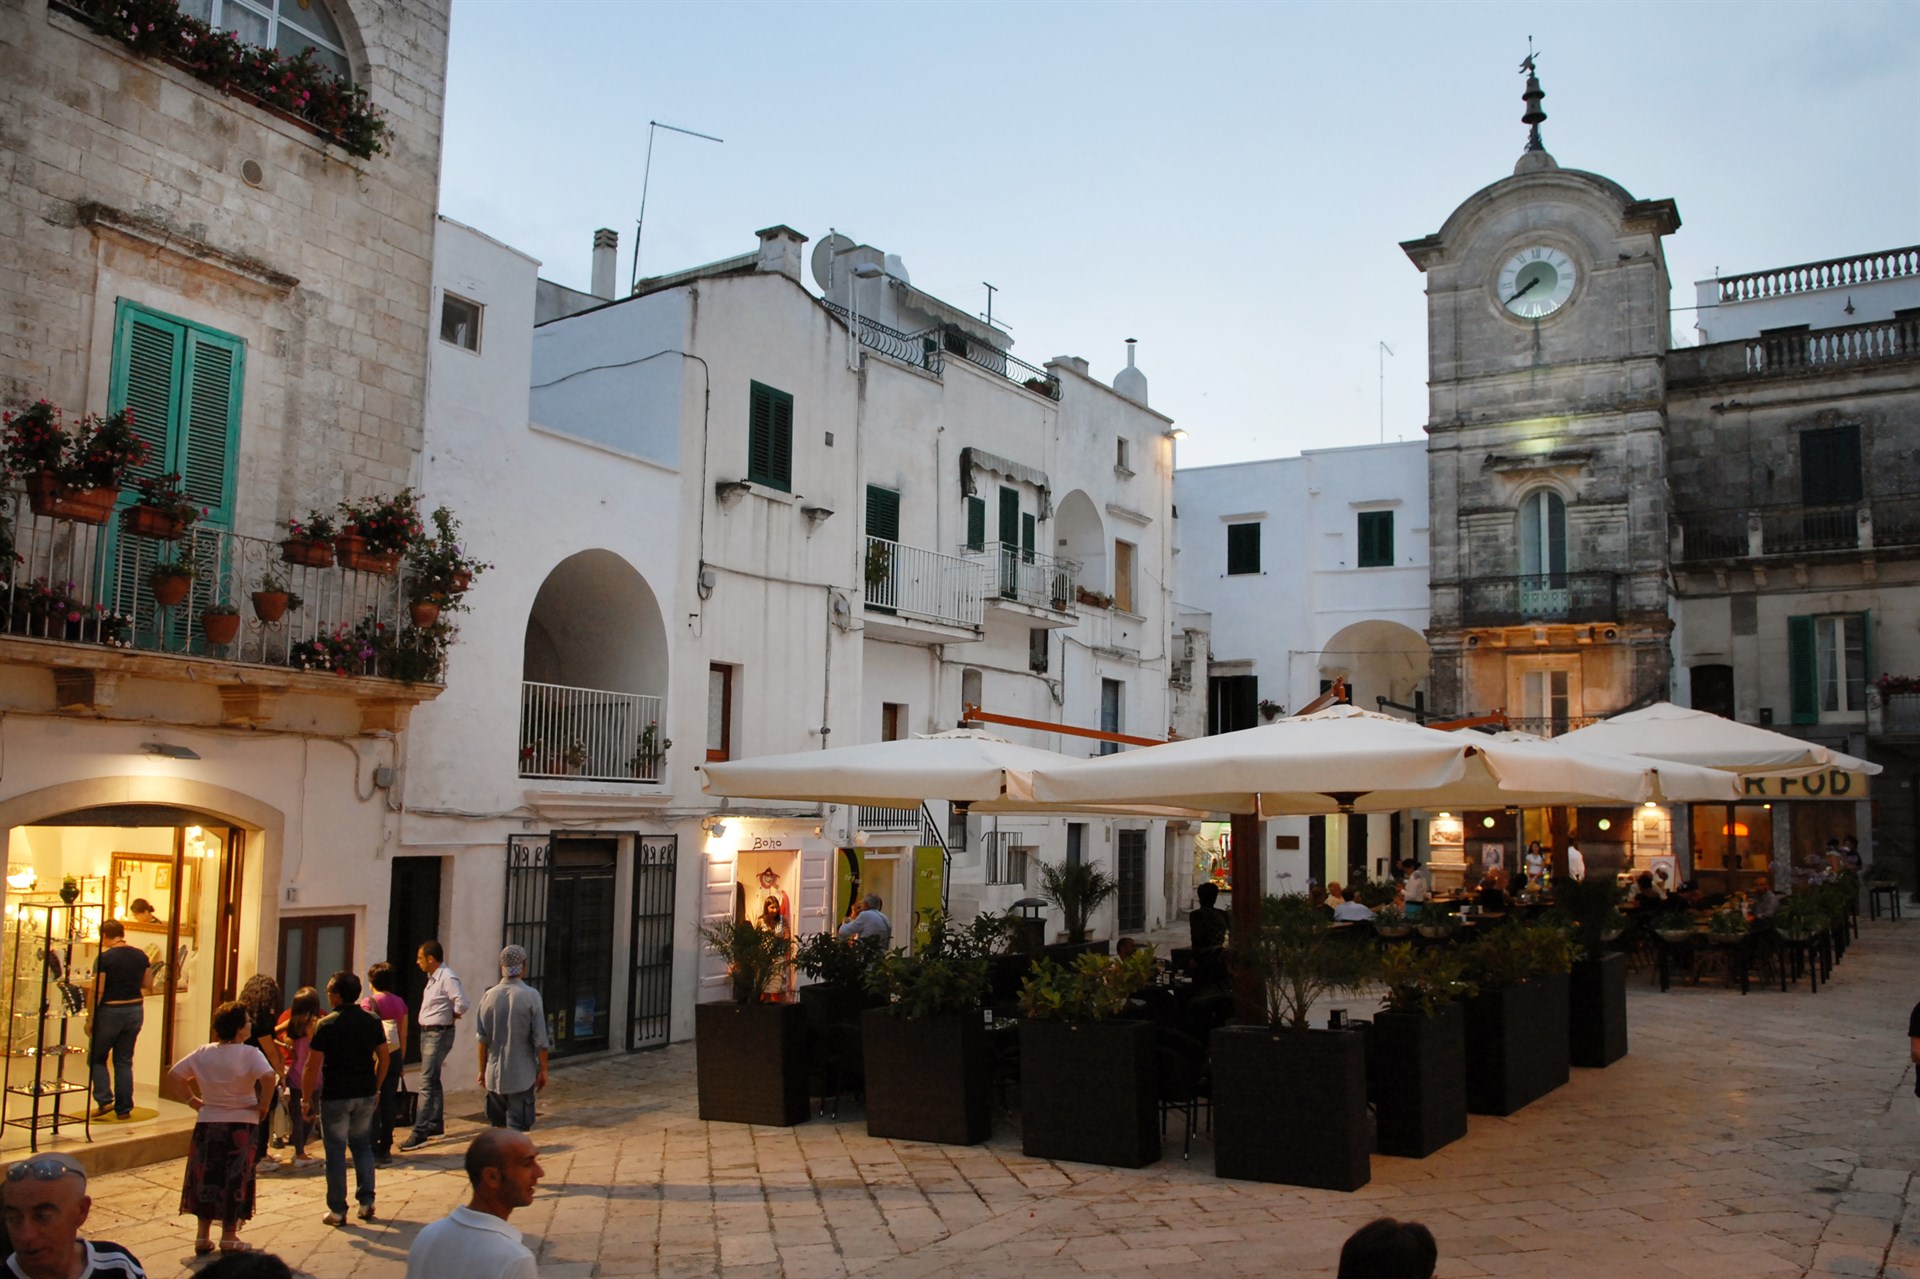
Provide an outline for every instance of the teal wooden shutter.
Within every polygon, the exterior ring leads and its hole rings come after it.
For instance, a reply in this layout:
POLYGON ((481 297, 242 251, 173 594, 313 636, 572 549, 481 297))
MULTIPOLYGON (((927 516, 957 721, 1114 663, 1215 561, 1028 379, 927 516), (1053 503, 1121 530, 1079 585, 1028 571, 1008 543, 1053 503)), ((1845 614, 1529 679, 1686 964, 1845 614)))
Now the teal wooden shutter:
POLYGON ((868 484, 866 491, 866 531, 868 536, 898 543, 899 539, 899 492, 868 484))
POLYGON ((201 522, 224 530, 233 527, 238 436, 245 349, 237 340, 197 329, 187 334, 183 372, 182 412, 176 429, 177 447, 170 451, 169 469, 180 471, 185 494, 206 510, 201 522))
MULTIPOLYGON (((186 328, 182 324, 151 315, 122 301, 117 307, 114 355, 109 388, 109 411, 131 410, 135 432, 147 443, 151 454, 147 464, 130 472, 131 479, 150 479, 171 469, 165 463, 178 425, 180 372, 186 344, 186 328)), ((121 504, 131 504, 134 496, 130 482, 121 504)))
POLYGON ((1816 649, 1814 618, 1809 614, 1788 617, 1790 704, 1791 722, 1795 724, 1813 724, 1818 722, 1818 695, 1816 649))
POLYGON ((1390 567, 1394 561, 1393 544, 1393 512, 1389 511, 1361 512, 1358 517, 1358 567, 1390 567))
POLYGON ((747 479, 781 491, 791 491, 792 413, 793 400, 791 395, 753 381, 750 397, 749 449, 747 479))
POLYGON ((986 519, 986 504, 983 498, 976 496, 971 496, 966 499, 966 512, 967 524, 966 543, 968 550, 984 550, 986 519))

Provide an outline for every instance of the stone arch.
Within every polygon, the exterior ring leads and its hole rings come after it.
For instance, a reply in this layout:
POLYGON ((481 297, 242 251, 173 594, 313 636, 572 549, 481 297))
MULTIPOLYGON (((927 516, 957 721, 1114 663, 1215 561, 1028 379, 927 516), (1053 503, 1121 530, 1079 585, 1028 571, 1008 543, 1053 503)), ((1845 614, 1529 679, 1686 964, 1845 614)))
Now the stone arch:
POLYGON ((1076 580, 1083 588, 1102 593, 1109 591, 1108 546, 1104 523, 1094 502, 1083 490, 1076 489, 1068 493, 1059 503, 1053 521, 1054 555, 1080 564, 1076 580))
POLYGON ((529 613, 523 655, 523 679, 572 687, 663 697, 668 684, 668 650, 664 620, 657 597, 645 578, 621 555, 601 548, 578 552, 557 564, 542 582, 529 613))
POLYGON ((1351 624, 1330 637, 1319 657, 1320 679, 1346 678, 1353 703, 1371 711, 1377 707, 1376 698, 1382 696, 1400 704, 1412 705, 1414 692, 1427 688, 1430 672, 1430 656, 1426 640, 1419 632, 1393 621, 1374 619, 1351 624))

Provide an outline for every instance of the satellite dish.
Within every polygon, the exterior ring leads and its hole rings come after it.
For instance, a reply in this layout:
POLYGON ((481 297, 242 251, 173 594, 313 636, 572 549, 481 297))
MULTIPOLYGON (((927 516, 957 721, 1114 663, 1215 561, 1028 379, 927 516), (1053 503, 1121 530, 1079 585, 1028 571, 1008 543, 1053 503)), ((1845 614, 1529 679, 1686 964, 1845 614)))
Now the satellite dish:
POLYGON ((839 233, 832 233, 818 243, 810 259, 811 272, 817 284, 823 291, 830 292, 834 261, 838 256, 854 249, 856 245, 852 239, 839 233))

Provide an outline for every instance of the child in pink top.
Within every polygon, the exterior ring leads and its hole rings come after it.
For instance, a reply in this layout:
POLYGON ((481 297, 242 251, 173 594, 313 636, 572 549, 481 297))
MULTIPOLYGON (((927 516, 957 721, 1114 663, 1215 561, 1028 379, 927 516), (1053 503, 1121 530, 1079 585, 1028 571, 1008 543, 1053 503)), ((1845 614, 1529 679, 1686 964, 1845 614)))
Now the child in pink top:
POLYGON ((379 1102, 374 1119, 373 1142, 376 1162, 384 1164, 392 1159, 395 1097, 403 1081, 403 1065, 409 1029, 407 1004, 399 992, 399 974, 390 963, 380 962, 368 968, 367 981, 371 990, 361 1001, 361 1007, 382 1021, 392 1055, 392 1065, 382 1082, 379 1102))
POLYGON ((318 991, 312 987, 303 987, 295 993, 288 1011, 280 1018, 278 1028, 287 1046, 289 1066, 286 1078, 289 1092, 292 1143, 294 1151, 293 1166, 299 1168, 312 1166, 317 1161, 306 1154, 305 1147, 310 1135, 302 1107, 302 1092, 300 1084, 307 1061, 312 1031, 324 1013, 318 991))

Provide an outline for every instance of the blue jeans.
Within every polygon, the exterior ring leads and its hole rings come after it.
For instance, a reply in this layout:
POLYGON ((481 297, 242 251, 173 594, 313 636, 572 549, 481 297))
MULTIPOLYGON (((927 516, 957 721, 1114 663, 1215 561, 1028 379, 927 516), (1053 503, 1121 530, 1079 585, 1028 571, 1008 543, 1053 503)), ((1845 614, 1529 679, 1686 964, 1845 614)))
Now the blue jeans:
POLYGON ((344 1217, 347 1211, 346 1166, 349 1148, 353 1158, 357 1202, 366 1206, 375 1202, 375 1171, 372 1132, 374 1114, 379 1102, 377 1095, 335 1100, 323 1099, 321 1103, 321 1124, 325 1158, 328 1209, 344 1217))
POLYGON ((535 1123, 535 1089, 530 1088, 525 1091, 505 1094, 488 1091, 486 1095, 486 1111, 489 1124, 494 1127, 503 1127, 522 1132, 530 1132, 535 1123))
POLYGON ((441 1078, 442 1067, 453 1045, 455 1026, 423 1026, 419 1028, 422 1056, 420 1067, 420 1096, 413 1133, 422 1137, 440 1135, 444 1130, 444 1096, 441 1078))
POLYGON ((94 1100, 97 1107, 113 1106, 117 1115, 124 1118, 133 1109, 133 1069, 135 1045, 143 1024, 144 1002, 125 1005, 97 1005, 93 1013, 89 1062, 94 1100), (107 1064, 110 1054, 113 1067, 110 1081, 107 1064))

